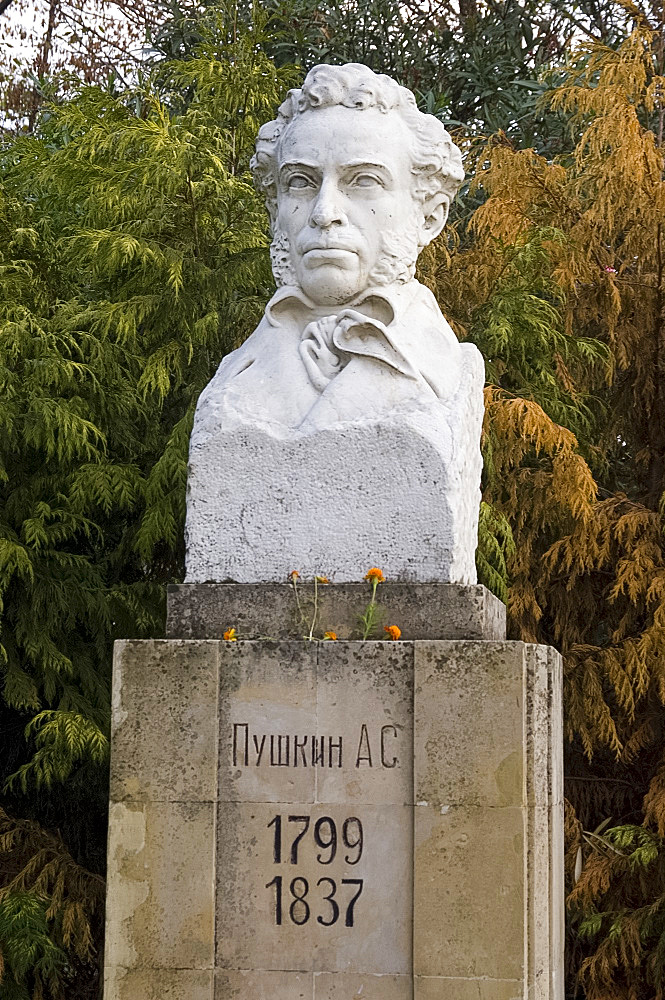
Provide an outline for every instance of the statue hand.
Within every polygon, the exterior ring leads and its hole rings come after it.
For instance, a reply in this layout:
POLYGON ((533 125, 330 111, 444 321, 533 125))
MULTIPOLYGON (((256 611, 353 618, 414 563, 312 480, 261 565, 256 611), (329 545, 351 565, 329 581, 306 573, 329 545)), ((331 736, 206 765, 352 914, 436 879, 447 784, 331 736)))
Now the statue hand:
POLYGON ((347 359, 342 357, 332 349, 334 332, 337 326, 337 316, 327 316, 322 319, 309 323, 303 331, 300 347, 300 355, 310 380, 319 391, 323 392, 329 383, 343 368, 347 359))

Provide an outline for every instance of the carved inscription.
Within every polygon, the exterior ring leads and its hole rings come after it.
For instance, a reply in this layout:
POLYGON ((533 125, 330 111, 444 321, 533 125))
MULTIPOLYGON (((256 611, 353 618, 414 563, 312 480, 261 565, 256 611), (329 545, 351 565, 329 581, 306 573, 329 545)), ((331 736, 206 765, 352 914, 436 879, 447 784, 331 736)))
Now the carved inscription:
MULTIPOLYGON (((391 899, 383 877, 390 864, 383 836, 387 824, 391 831, 391 841, 405 842, 402 825, 408 818, 399 806, 400 819, 382 815, 389 805, 377 805, 376 798, 402 803, 405 794, 405 773, 409 775, 410 761, 405 728, 377 713, 378 721, 347 718, 341 712, 316 731, 315 725, 308 731, 299 725, 238 715, 229 723, 227 752, 236 788, 246 785, 262 798, 260 818, 252 816, 251 841, 256 862, 252 894, 264 944, 279 967, 282 962, 311 963, 311 948, 332 949, 341 947, 339 962, 360 961, 355 935, 379 903, 391 899), (291 958, 282 957, 275 940, 282 941, 291 958)), ((386 929, 387 940, 407 935, 408 913, 402 923, 391 918, 386 929)))
MULTIPOLYGON (((287 919, 296 926, 302 926, 312 918, 321 926, 330 927, 341 921, 345 927, 354 927, 355 906, 363 891, 364 878, 342 878, 338 880, 325 876, 309 878, 299 874, 290 879, 280 874, 265 884, 265 888, 273 892, 273 911, 274 923, 279 926, 287 919)), ((339 848, 347 865, 356 865, 362 857, 364 842, 362 823, 358 817, 350 816, 343 821, 339 833, 334 818, 322 815, 312 826, 310 815, 286 815, 276 814, 266 827, 273 830, 273 863, 279 865, 283 864, 298 865, 300 844, 307 835, 312 836, 317 849, 316 860, 320 866, 334 863, 339 848)))
POLYGON ((363 723, 356 735, 345 740, 343 736, 303 734, 261 733, 253 731, 248 723, 234 723, 232 729, 232 763, 234 767, 316 767, 341 768, 346 765, 359 769, 376 767, 390 769, 400 766, 397 751, 399 728, 392 724, 373 726, 363 723))

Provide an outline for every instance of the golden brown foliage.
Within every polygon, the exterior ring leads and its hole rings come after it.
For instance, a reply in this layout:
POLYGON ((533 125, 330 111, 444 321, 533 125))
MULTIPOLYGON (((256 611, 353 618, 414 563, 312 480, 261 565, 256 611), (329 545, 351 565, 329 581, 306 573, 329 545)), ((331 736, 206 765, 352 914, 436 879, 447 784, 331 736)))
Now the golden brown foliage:
MULTIPOLYGON (((548 162, 531 150, 516 150, 499 135, 480 153, 475 182, 488 195, 472 218, 474 237, 470 246, 449 245, 427 275, 463 335, 482 341, 497 324, 496 299, 503 297, 505 345, 497 337, 485 352, 492 383, 486 391, 486 500, 508 516, 516 541, 509 606, 513 632, 530 641, 552 641, 567 655, 568 733, 581 735, 588 754, 601 744, 631 755, 649 735, 634 728, 651 694, 664 701, 665 571, 660 503, 665 483, 665 335, 663 311, 665 288, 661 241, 665 218, 662 139, 650 126, 663 124, 658 95, 665 80, 653 72, 653 36, 645 30, 633 34, 617 52, 597 45, 587 56, 573 82, 555 93, 552 103, 568 112, 578 140, 574 155, 563 162, 548 162), (528 251, 535 253, 542 287, 530 295, 549 315, 554 389, 547 393, 538 373, 515 365, 515 317, 506 310, 511 268, 524 274, 528 251)), ((519 300, 524 314, 533 305, 525 291, 519 300)))
POLYGON ((665 854, 665 541, 663 535, 665 476, 665 84, 663 23, 652 26, 632 7, 638 27, 616 50, 597 43, 581 49, 550 104, 569 123, 574 151, 553 161, 515 146, 501 133, 475 150, 477 166, 472 188, 484 199, 471 218, 470 235, 454 235, 425 261, 425 274, 460 336, 472 339, 484 350, 490 384, 486 391, 484 501, 507 518, 514 536, 508 609, 512 634, 525 640, 552 643, 564 653, 568 783, 567 868, 573 916, 570 959, 579 969, 588 1000, 633 1000, 662 996, 665 980, 665 854))

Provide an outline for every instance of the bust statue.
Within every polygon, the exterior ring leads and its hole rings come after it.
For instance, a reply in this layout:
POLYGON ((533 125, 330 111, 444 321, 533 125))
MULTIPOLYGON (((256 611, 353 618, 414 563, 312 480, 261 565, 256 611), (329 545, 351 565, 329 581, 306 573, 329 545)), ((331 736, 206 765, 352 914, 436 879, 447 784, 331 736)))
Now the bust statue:
POLYGON ((258 328, 239 349, 226 356, 198 402, 191 442, 187 519, 187 581, 285 581, 289 572, 322 573, 341 582, 361 579, 368 566, 378 564, 391 579, 473 583, 479 497, 483 364, 476 347, 458 342, 432 295, 414 276, 418 253, 443 230, 449 206, 464 176, 459 151, 438 119, 420 112, 411 91, 359 64, 341 66, 317 66, 309 72, 301 90, 292 90, 273 121, 261 127, 252 164, 255 183, 265 197, 273 235, 271 258, 277 289, 258 328))

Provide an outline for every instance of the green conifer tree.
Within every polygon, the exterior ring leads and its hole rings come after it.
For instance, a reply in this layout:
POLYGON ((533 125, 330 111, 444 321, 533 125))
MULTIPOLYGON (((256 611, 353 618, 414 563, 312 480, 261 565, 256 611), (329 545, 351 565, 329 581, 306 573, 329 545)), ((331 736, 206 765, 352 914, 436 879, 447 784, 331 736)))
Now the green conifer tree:
POLYGON ((0 864, 0 949, 6 964, 0 992, 61 1000, 94 995, 82 968, 99 948, 98 885, 78 862, 103 868, 105 769, 108 755, 111 647, 115 637, 159 635, 163 627, 165 584, 182 576, 187 443, 197 397, 225 353, 244 339, 259 317, 272 286, 265 212, 249 178, 248 165, 258 124, 271 117, 294 77, 287 66, 277 70, 261 49, 261 24, 237 33, 220 13, 190 60, 171 62, 134 90, 116 98, 96 88, 84 88, 73 101, 44 113, 37 134, 7 141, 0 152, 0 662, 6 738, 16 740, 18 720, 26 740, 21 751, 4 754, 7 803, 15 814, 39 816, 68 834, 69 855, 61 844, 58 863, 45 851, 17 850, 20 822, 8 819, 0 850, 12 863, 0 864), (86 784, 95 819, 82 821, 82 793, 86 784), (75 876, 51 877, 62 865, 75 876), (91 852, 85 832, 98 844, 91 852))

